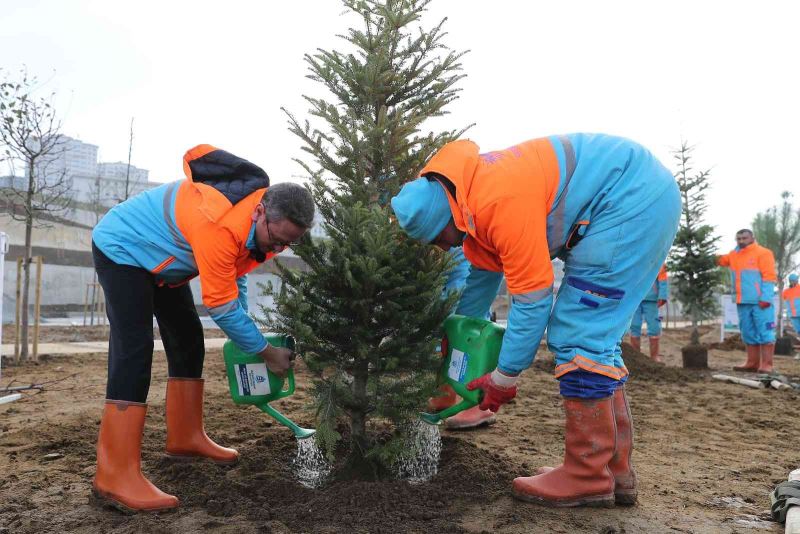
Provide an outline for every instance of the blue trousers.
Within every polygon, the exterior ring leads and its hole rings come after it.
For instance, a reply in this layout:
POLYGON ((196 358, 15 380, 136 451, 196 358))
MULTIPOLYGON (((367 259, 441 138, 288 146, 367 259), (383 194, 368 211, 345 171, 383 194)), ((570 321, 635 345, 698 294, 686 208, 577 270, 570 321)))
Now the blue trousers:
POLYGON ((634 337, 640 337, 644 320, 647 325, 647 332, 648 336, 653 337, 661 336, 661 318, 659 314, 659 309, 656 301, 650 301, 646 300, 641 302, 635 311, 631 322, 630 335, 634 337))
POLYGON ((609 227, 604 225, 602 212, 588 225, 587 234, 565 256, 565 274, 549 321, 547 338, 549 350, 555 354, 557 378, 561 380, 562 395, 592 398, 598 394, 597 382, 603 382, 606 393, 611 394, 627 374, 621 355, 620 341, 628 328, 632 316, 650 289, 671 246, 677 230, 681 209, 681 202, 677 185, 672 183, 647 209, 625 222, 609 227), (593 382, 592 387, 586 384, 587 379, 593 382), (568 375, 581 370, 578 375, 568 375))
POLYGON ((743 341, 748 345, 757 345, 775 343, 775 311, 773 305, 763 309, 756 304, 737 304, 737 310, 739 318, 739 326, 743 341))

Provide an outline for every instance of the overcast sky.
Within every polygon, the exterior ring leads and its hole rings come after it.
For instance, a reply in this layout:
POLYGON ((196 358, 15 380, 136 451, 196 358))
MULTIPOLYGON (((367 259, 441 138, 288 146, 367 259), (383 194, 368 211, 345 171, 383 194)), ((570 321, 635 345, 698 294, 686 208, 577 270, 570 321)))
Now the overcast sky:
MULTIPOLYGON (((798 8, 789 1, 571 1, 505 0, 480 1, 434 0, 427 17, 430 25, 447 15, 448 46, 468 50, 461 99, 452 106, 446 127, 477 123, 468 135, 485 150, 500 149, 530 138, 580 131, 612 133, 629 137, 647 146, 673 169, 670 152, 684 137, 696 146, 697 165, 713 168, 709 218, 723 237, 722 248, 731 248, 735 230, 749 224, 756 212, 778 202, 780 191, 791 190, 800 204, 799 170, 794 164, 799 149, 800 99, 798 8)), ((149 169, 152 181, 170 181, 182 177, 181 157, 189 147, 206 142, 250 159, 266 169, 273 182, 295 179, 300 170, 290 159, 301 155, 299 141, 288 133, 281 105, 305 119, 307 107, 300 95, 316 89, 305 77, 304 53, 340 45, 335 37, 352 23, 337 0, 233 1, 0 0, 0 67, 13 70, 24 64, 45 83, 44 89, 58 91, 65 133, 100 146, 101 161, 127 160, 129 119, 135 116, 134 165, 149 169)))

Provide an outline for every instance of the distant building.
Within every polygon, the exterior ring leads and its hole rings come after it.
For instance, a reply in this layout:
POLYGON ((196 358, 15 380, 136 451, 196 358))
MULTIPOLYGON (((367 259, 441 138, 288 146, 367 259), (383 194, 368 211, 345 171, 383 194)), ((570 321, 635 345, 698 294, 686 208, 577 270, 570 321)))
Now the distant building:
POLYGON ((131 165, 126 189, 126 174, 128 170, 128 164, 123 162, 98 162, 98 146, 66 136, 61 136, 61 142, 56 154, 46 159, 39 168, 39 172, 48 179, 57 179, 64 175, 71 182, 72 198, 76 203, 109 208, 131 196, 158 185, 148 181, 150 171, 131 165))
POLYGON ((65 174, 69 177, 77 175, 94 175, 97 171, 98 146, 62 135, 57 149, 40 164, 38 170, 46 176, 60 176, 65 174))
MULTIPOLYGON (((128 164, 124 162, 101 162, 96 165, 98 174, 101 178, 115 179, 124 181, 128 172, 128 164)), ((129 182, 148 182, 149 170, 142 169, 130 164, 129 182)))

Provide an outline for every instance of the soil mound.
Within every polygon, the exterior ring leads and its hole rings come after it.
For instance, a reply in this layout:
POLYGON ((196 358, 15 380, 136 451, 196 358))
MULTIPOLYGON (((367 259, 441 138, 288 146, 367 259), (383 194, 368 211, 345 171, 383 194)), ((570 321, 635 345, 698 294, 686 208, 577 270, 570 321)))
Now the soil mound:
MULTIPOLYGON (((660 383, 671 382, 692 382, 702 380, 706 377, 701 373, 680 368, 667 366, 663 364, 652 361, 650 357, 633 348, 629 343, 624 342, 621 344, 623 360, 630 374, 631 379, 648 381, 660 383)), ((537 357, 532 367, 550 373, 554 372, 555 364, 553 358, 537 357)))
POLYGON ((681 368, 667 366, 662 363, 655 362, 648 356, 635 349, 627 342, 623 342, 621 346, 622 350, 622 355, 625 365, 629 371, 632 380, 641 380, 659 383, 672 382, 692 382, 702 380, 706 377, 701 373, 681 368))
POLYGON ((740 334, 737 333, 726 338, 721 342, 716 342, 708 344, 708 349, 715 349, 725 351, 745 351, 746 347, 742 339, 740 334))

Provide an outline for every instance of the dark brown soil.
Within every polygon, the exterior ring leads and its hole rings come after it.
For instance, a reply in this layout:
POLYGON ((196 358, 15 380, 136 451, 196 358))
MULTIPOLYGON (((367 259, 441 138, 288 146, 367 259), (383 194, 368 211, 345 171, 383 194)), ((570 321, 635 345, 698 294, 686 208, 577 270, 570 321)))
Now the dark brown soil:
POLYGON ((682 355, 683 367, 687 369, 708 369, 708 348, 703 345, 689 345, 681 349, 682 355))
MULTIPOLYGON (((677 368, 688 335, 667 333, 661 338, 666 367, 624 345, 623 353, 632 376, 627 388, 637 432, 634 459, 641 482, 639 506, 628 508, 557 510, 515 501, 509 493, 513 477, 531 475, 538 466, 558 464, 563 454, 563 413, 556 380, 551 377, 552 356, 542 351, 535 367, 524 375, 516 402, 502 408, 495 426, 462 433, 446 433, 440 473, 428 484, 414 486, 398 481, 369 482, 339 481, 319 490, 305 489, 293 480, 289 467, 296 445, 289 432, 252 407, 235 407, 229 400, 219 353, 207 354, 206 429, 215 440, 240 449, 242 463, 228 468, 205 463, 173 463, 163 457, 165 358, 156 356, 143 447, 143 470, 159 487, 180 497, 182 504, 179 511, 157 515, 126 515, 90 504, 88 497, 94 472, 94 450, 104 389, 105 355, 55 356, 40 365, 25 364, 9 369, 3 381, 35 382, 73 372, 79 375, 49 391, 0 408, 0 533, 86 532, 90 533, 293 532, 332 533, 431 532, 506 533, 555 532, 572 533, 749 532, 752 527, 778 533, 783 529, 767 521, 768 492, 800 463, 800 453, 784 445, 800 434, 800 420, 785 416, 785 408, 800 401, 799 392, 759 390, 709 380, 708 373, 677 368)), ((308 373, 298 369, 298 394, 276 405, 303 426, 310 426, 308 373)), ((710 351, 710 366, 729 370, 744 354, 710 351)), ((775 364, 787 375, 800 375, 800 363, 785 358, 775 364)))
POLYGON ((778 355, 790 356, 794 354, 794 349, 793 347, 794 341, 793 337, 788 335, 783 337, 776 339, 775 350, 775 354, 778 355))

